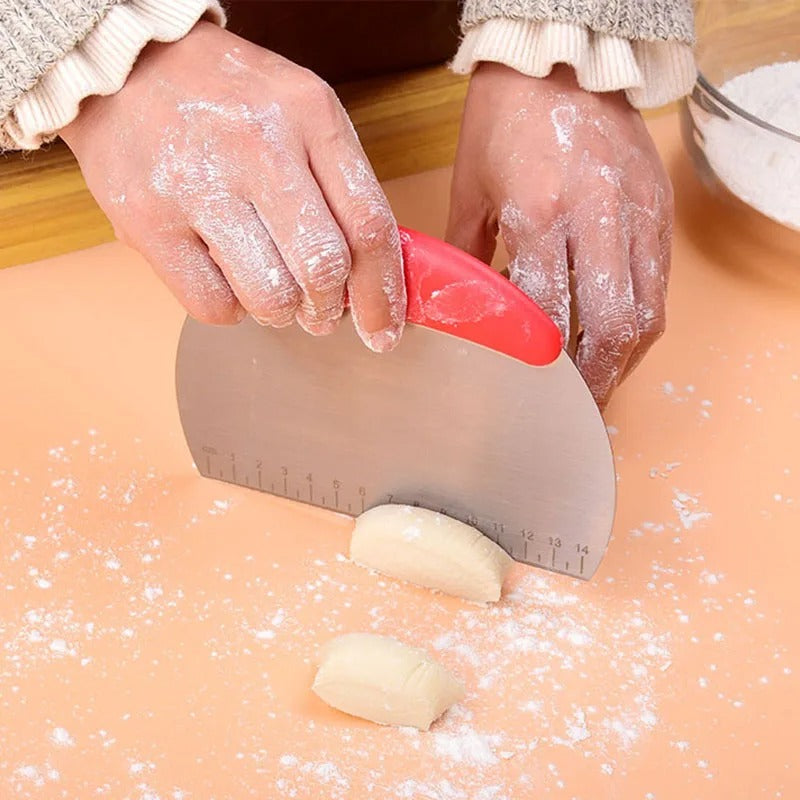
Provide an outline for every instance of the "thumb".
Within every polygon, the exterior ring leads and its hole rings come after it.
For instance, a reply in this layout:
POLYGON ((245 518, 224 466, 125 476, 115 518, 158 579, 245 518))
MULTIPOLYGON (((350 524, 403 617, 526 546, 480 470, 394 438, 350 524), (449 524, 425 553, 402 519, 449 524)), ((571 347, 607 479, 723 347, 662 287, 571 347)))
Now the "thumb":
POLYGON ((446 241, 486 263, 490 263, 495 251, 498 228, 496 215, 492 205, 485 197, 476 183, 471 178, 464 175, 464 170, 460 170, 457 163, 452 182, 449 213, 446 231, 446 241))

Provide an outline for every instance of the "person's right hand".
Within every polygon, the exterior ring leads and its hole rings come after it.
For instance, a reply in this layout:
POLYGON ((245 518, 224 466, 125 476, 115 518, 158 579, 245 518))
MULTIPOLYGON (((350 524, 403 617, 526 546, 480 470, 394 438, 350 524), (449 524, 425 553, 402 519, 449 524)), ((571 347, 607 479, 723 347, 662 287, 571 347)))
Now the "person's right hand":
POLYGON ((346 114, 332 90, 314 74, 208 23, 199 23, 181 42, 147 45, 123 88, 115 95, 87 99, 76 120, 60 132, 77 157, 91 191, 111 221, 118 237, 141 252, 193 317, 215 324, 236 323, 248 312, 265 325, 286 326, 295 319, 311 334, 332 332, 342 314, 347 294, 357 331, 367 345, 378 352, 393 348, 404 326, 406 300, 399 235, 392 213, 346 114))

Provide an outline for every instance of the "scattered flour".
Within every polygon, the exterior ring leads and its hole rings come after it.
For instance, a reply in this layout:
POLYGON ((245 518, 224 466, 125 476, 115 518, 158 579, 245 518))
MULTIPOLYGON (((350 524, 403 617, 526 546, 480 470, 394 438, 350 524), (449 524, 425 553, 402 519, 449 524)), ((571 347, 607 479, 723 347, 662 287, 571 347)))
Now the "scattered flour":
POLYGON ((50 737, 51 741, 56 745, 60 747, 74 747, 75 742, 69 731, 62 727, 57 727, 52 730, 50 737))
POLYGON ((758 118, 797 137, 792 139, 734 118, 727 120, 716 116, 709 119, 703 129, 706 156, 718 176, 734 194, 766 215, 786 225, 800 229, 800 105, 800 61, 791 61, 759 67, 729 80, 720 87, 721 93, 738 106, 758 118))
POLYGON ((711 513, 704 509, 701 505, 698 497, 677 489, 673 489, 674 497, 672 504, 678 515, 680 523, 685 530, 691 530, 694 526, 697 523, 711 518, 711 513))
POLYGON ((568 152, 572 150, 573 144, 573 135, 575 127, 579 120, 579 110, 573 105, 565 104, 557 107, 552 110, 550 114, 551 121, 555 132, 558 144, 563 152, 568 152))
MULTIPOLYGON (((110 757, 124 766, 122 775, 99 775, 86 794, 168 800, 196 796, 196 784, 176 788, 161 760, 170 747, 168 738, 157 739, 150 750, 128 751, 128 719, 182 727, 181 751, 212 761, 220 782, 247 781, 275 798, 478 800, 512 800, 569 791, 576 771, 602 783, 596 794, 605 797, 651 747, 673 765, 706 774, 711 759, 692 729, 676 723, 665 700, 675 682, 740 716, 759 705, 759 693, 794 679, 790 653, 762 631, 749 637, 757 645, 732 682, 726 661, 742 636, 737 626, 781 624, 764 613, 775 610, 753 589, 745 589, 700 551, 709 513, 695 494, 654 481, 647 482, 661 497, 652 517, 614 545, 649 547, 653 558, 639 572, 627 562, 591 585, 536 571, 514 571, 504 601, 488 609, 439 598, 418 608, 418 590, 384 579, 366 581, 337 549, 311 541, 296 560, 280 560, 271 545, 285 530, 239 533, 227 516, 241 506, 212 483, 200 505, 148 465, 145 454, 123 466, 109 445, 96 436, 51 449, 45 481, 32 481, 18 471, 0 469, 0 487, 12 501, 0 497, 0 588, 11 612, 0 614, 0 718, 23 714, 31 731, 32 702, 25 689, 35 675, 56 671, 97 677, 98 691, 75 691, 80 724, 50 708, 36 721, 33 735, 61 772, 29 751, 22 735, 9 739, 0 725, 0 781, 12 796, 62 796, 52 789, 68 787, 73 763, 99 763, 110 757), (356 720, 332 722, 309 709, 305 693, 282 685, 287 663, 311 675, 319 643, 354 626, 422 642, 466 683, 469 695, 429 731, 379 729, 356 720), (109 667, 118 675, 139 675, 156 688, 175 673, 203 676, 203 687, 179 687, 168 709, 147 693, 117 696, 113 713, 102 689, 109 667), (194 548, 203 552, 201 573, 164 569, 194 548), (207 731, 231 712, 237 725, 208 752, 207 731), (112 606, 92 606, 81 593, 93 584, 111 589, 112 606), (694 526, 697 533, 664 558, 658 550, 670 535, 694 526), (694 672, 683 674, 687 647, 713 651, 694 672), (102 505, 102 527, 86 526, 82 509, 90 502, 102 505), (46 593, 30 587, 31 580, 46 575, 53 585, 46 593), (156 504, 171 506, 168 525, 151 513, 156 504), (19 605, 18 584, 35 600, 19 605), (163 647, 164 635, 174 636, 175 646, 163 647), (185 674, 187 654, 195 663, 185 674)), ((658 465, 658 477, 668 480, 677 461, 658 465)), ((613 429, 623 452, 625 433, 613 429)))
POLYGON ((504 738, 499 734, 488 735, 479 733, 468 725, 464 725, 454 733, 441 731, 437 731, 433 734, 436 754, 444 759, 472 767, 497 764, 499 759, 495 751, 504 738))

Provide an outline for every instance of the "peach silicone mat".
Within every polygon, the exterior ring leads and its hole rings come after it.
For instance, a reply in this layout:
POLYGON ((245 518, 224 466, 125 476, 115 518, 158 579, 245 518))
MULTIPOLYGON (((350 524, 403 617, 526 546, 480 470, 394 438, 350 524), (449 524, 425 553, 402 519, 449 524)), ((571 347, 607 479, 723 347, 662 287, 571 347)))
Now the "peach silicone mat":
MULTIPOLYGON (((522 566, 515 568, 506 600, 487 610, 374 576, 346 562, 349 519, 197 476, 182 438, 173 395, 174 352, 182 313, 138 256, 116 243, 0 274, 0 798, 107 798, 139 800, 202 798, 428 798, 432 800, 491 800, 539 798, 794 798, 800 789, 796 736, 800 727, 800 462, 800 247, 788 233, 710 200, 693 177, 679 143, 674 116, 651 125, 676 182, 678 213, 668 333, 615 399, 607 415, 619 477, 619 504, 613 539, 597 577, 588 584, 522 566), (354 629, 390 633, 427 647, 465 682, 469 695, 428 733, 376 727, 328 710, 309 690, 317 647, 333 635, 354 629)), ((399 180, 387 188, 401 223, 441 234, 448 191, 446 170, 399 180)))

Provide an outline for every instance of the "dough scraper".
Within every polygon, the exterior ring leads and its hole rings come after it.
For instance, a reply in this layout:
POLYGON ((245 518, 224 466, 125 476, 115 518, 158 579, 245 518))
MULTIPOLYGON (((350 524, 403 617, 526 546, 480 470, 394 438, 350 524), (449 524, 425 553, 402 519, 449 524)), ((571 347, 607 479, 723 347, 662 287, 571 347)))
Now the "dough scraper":
POLYGON ((584 579, 592 577, 607 547, 615 509, 616 480, 611 450, 604 422, 582 377, 563 349, 558 329, 538 306, 500 274, 465 253, 434 238, 401 229, 408 298, 408 322, 399 345, 390 353, 377 355, 366 348, 346 320, 330 336, 312 337, 295 325, 281 330, 261 326, 250 317, 235 327, 214 327, 187 318, 181 333, 176 364, 177 397, 182 424, 195 464, 202 475, 352 515, 386 502, 414 504, 442 512, 479 528, 518 561, 584 579))

